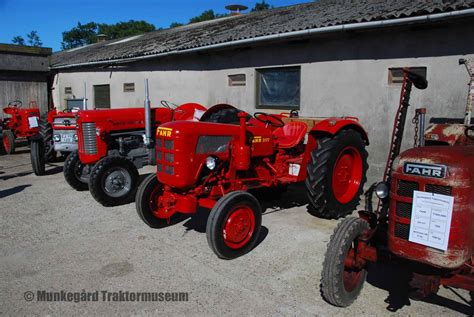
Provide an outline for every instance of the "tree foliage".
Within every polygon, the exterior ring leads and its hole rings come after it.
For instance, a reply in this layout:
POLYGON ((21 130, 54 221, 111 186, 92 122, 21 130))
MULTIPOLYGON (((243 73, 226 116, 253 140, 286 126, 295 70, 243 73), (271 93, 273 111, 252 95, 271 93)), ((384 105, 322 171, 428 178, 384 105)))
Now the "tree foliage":
POLYGON ((272 6, 264 0, 263 0, 259 3, 256 3, 254 7, 254 8, 251 9, 251 12, 255 12, 267 10, 273 8, 273 6, 272 6))
POLYGON ((32 31, 26 35, 28 40, 26 42, 23 36, 16 36, 12 39, 12 43, 16 44, 17 45, 27 45, 37 47, 42 47, 43 44, 39 36, 38 32, 33 30, 34 31, 32 31))
POLYGON ((216 13, 211 9, 212 10, 207 10, 202 13, 201 15, 194 17, 189 20, 189 24, 194 23, 202 22, 224 17, 228 15, 226 14, 222 14, 216 13))
POLYGON ((131 20, 127 22, 119 22, 115 24, 99 24, 94 22, 90 22, 86 24, 82 24, 79 22, 77 26, 68 31, 63 32, 62 49, 68 49, 94 43, 97 41, 97 35, 102 34, 106 35, 107 39, 110 40, 141 34, 155 30, 155 26, 154 25, 144 21, 137 21, 131 20))
POLYGON ((21 36, 16 36, 12 39, 12 43, 16 44, 17 45, 26 45, 25 43, 25 39, 21 36))

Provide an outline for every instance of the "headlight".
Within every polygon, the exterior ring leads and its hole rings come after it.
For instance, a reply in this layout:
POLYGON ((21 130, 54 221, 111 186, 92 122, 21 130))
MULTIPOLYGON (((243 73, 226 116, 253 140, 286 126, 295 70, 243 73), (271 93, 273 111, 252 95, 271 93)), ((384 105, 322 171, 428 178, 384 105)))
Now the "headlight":
POLYGON ((61 140, 61 136, 59 134, 55 134, 54 136, 53 134, 53 141, 56 142, 60 142, 61 140))
POLYGON ((211 171, 215 169, 217 161, 215 157, 210 156, 206 158, 206 166, 210 171, 211 169, 211 171))
POLYGON ((77 134, 74 134, 73 138, 75 142, 78 142, 78 139, 77 134))
POLYGON ((384 198, 388 197, 389 192, 389 188, 385 182, 381 182, 377 184, 375 190, 376 196, 381 199, 386 199, 384 198))

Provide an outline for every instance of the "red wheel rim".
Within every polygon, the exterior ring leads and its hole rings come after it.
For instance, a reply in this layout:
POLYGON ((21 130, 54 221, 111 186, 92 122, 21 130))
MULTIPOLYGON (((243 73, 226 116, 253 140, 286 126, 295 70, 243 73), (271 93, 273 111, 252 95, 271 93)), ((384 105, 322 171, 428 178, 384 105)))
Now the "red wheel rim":
POLYGON ((356 254, 355 247, 353 242, 350 248, 347 253, 344 264, 343 278, 343 282, 345 290, 349 292, 353 291, 359 284, 363 276, 363 270, 356 267, 352 264, 355 260, 356 254))
POLYGON ((234 249, 238 249, 242 247, 248 243, 252 237, 255 229, 255 216, 251 208, 247 206, 238 206, 229 214, 225 220, 222 235, 223 233, 224 242, 228 247, 234 249))
POLYGON ((149 197, 148 204, 149 208, 154 216, 158 218, 162 218, 158 216, 158 203, 159 197, 163 192, 163 187, 161 186, 155 186, 152 191, 149 197))
POLYGON ((3 136, 3 144, 5 149, 7 153, 9 153, 11 148, 10 141, 7 134, 4 133, 3 136))
POLYGON ((334 196, 340 203, 345 204, 352 200, 359 190, 362 178, 362 170, 363 168, 361 155, 357 149, 349 146, 342 151, 337 159, 333 170, 332 185, 334 196))

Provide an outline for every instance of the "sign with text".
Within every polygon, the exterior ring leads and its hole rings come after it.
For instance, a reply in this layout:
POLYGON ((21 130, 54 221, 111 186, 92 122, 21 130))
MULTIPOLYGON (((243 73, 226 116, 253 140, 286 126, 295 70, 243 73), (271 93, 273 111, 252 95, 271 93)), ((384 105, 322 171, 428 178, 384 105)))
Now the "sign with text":
POLYGON ((448 246, 450 232, 454 198, 450 196, 418 191, 414 191, 412 212, 409 237, 409 241, 432 247, 438 249, 446 251, 448 246))

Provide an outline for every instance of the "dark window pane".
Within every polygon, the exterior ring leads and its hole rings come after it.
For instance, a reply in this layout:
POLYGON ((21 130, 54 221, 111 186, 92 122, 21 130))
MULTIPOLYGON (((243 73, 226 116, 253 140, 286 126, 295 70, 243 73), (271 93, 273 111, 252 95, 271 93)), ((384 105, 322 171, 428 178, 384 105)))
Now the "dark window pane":
POLYGON ((94 85, 94 99, 95 107, 98 108, 110 108, 110 85, 94 85))
POLYGON ((300 67, 292 68, 264 69, 258 71, 259 77, 259 91, 258 106, 265 107, 290 108, 299 108, 300 102, 300 67))

